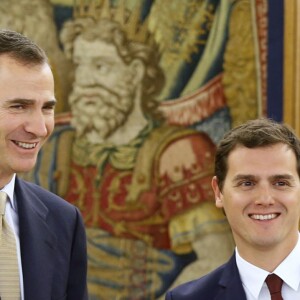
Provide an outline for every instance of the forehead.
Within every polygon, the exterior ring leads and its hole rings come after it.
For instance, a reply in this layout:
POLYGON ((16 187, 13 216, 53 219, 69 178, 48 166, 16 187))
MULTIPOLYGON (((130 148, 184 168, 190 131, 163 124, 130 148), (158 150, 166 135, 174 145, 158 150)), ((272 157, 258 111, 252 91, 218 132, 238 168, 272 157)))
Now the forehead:
POLYGON ((237 173, 237 172, 248 173, 259 173, 283 172, 284 170, 293 172, 297 172, 297 163, 296 156, 293 150, 286 144, 279 143, 271 146, 249 148, 242 146, 238 146, 232 150, 228 157, 228 173, 232 172, 237 173))
POLYGON ((75 41, 74 44, 74 57, 119 57, 116 47, 114 44, 106 43, 105 41, 98 39, 91 41, 85 39, 81 36, 78 36, 75 41))
POLYGON ((38 71, 42 72, 46 70, 50 72, 52 74, 51 69, 47 62, 38 63, 32 62, 33 63, 28 62, 28 63, 20 59, 14 57, 8 53, 9 54, 4 53, 6 54, 0 54, 0 70, 1 74, 6 73, 4 74, 8 74, 8 71, 20 73, 33 71, 34 72, 38 72, 38 71))
POLYGON ((50 66, 46 63, 39 65, 25 65, 20 63, 14 59, 6 55, 0 55, 0 94, 1 100, 5 99, 23 97, 29 98, 42 96, 48 98, 54 98, 54 81, 52 72, 50 66))

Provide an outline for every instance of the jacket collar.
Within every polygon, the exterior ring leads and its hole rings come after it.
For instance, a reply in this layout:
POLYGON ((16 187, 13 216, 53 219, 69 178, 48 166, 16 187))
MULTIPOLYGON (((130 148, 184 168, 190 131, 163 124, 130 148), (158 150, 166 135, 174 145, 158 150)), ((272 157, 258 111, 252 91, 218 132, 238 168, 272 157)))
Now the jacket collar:
POLYGON ((222 288, 221 287, 220 292, 218 295, 215 300, 246 300, 246 296, 241 280, 237 266, 236 261, 235 252, 228 262, 225 267, 222 275, 220 279, 219 284, 222 288))
POLYGON ((51 231, 47 224, 47 220, 50 214, 48 209, 33 191, 35 189, 34 185, 25 182, 17 178, 16 177, 15 192, 18 210, 20 243, 23 275, 24 291, 25 299, 29 299, 33 300, 44 299, 44 295, 51 295, 51 288, 53 269, 55 266, 52 257, 54 257, 53 252, 56 248, 56 237, 51 231))

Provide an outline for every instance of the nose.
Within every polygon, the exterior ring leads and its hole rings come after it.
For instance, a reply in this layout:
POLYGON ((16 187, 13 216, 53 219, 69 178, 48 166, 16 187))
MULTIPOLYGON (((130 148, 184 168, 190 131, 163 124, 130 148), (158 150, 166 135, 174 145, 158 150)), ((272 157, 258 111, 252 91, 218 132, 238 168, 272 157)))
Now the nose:
POLYGON ((45 137, 48 135, 48 131, 46 119, 45 115, 40 111, 35 111, 34 113, 30 114, 30 115, 27 119, 24 127, 26 132, 30 133, 36 136, 37 137, 45 137))
POLYGON ((266 206, 274 204, 274 198, 272 193, 272 189, 268 184, 261 186, 258 190, 257 194, 255 198, 255 204, 260 205, 266 205, 266 206))

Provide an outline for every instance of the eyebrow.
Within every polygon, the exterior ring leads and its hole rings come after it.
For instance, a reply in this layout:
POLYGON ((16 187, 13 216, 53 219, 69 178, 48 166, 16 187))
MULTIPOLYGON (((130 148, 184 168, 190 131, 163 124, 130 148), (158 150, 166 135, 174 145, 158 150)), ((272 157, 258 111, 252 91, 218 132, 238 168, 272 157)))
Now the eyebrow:
POLYGON ((239 174, 237 175, 233 178, 233 181, 245 180, 245 179, 249 180, 253 180, 258 177, 253 175, 247 174, 239 174))
POLYGON ((273 179, 284 179, 293 180, 295 179, 294 176, 293 176, 289 174, 280 174, 272 176, 273 179))
POLYGON ((45 104, 49 105, 50 104, 54 106, 56 105, 57 101, 58 100, 54 99, 52 100, 48 100, 45 104))
MULTIPOLYGON (((10 104, 24 104, 29 105, 33 104, 36 100, 32 99, 26 99, 19 98, 15 99, 7 100, 6 102, 10 104)), ((50 105, 48 104, 55 106, 55 105, 57 102, 57 100, 56 99, 53 99, 46 101, 45 104, 50 105)))
MULTIPOLYGON (((233 179, 233 181, 246 180, 254 180, 260 177, 258 176, 257 176, 249 174, 237 174, 233 179)), ((291 174, 287 174, 283 173, 285 174, 276 174, 269 177, 271 180, 286 179, 290 180, 294 180, 294 176, 290 175, 291 174)))

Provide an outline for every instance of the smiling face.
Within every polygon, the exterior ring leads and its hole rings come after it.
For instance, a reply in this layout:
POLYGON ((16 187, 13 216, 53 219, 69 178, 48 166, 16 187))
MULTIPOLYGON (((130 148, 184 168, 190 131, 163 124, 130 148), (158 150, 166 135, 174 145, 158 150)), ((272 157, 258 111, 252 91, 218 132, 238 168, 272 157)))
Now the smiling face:
POLYGON ((212 181, 212 186, 215 193, 216 202, 216 206, 224 209, 231 227, 235 241, 241 255, 246 259, 253 254, 256 250, 261 251, 275 250, 282 251, 291 251, 297 242, 298 236, 299 213, 300 209, 300 182, 296 167, 297 166, 295 154, 286 144, 278 143, 274 145, 249 149, 243 146, 238 146, 228 155, 228 171, 221 191, 218 186, 216 176, 212 181))
POLYGON ((54 129, 54 108, 55 104, 53 75, 50 68, 47 64, 39 65, 23 65, 17 62, 6 54, 0 55, 0 151, 1 155, 0 166, 0 187, 8 182, 14 173, 19 172, 26 172, 32 169, 35 164, 38 152, 45 141, 54 129))

